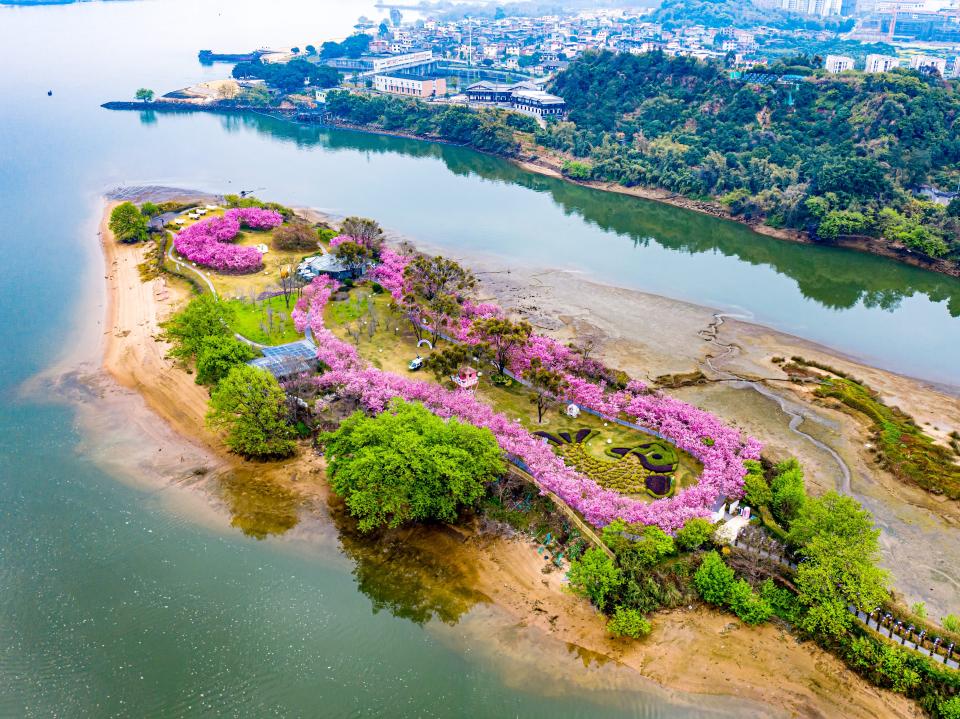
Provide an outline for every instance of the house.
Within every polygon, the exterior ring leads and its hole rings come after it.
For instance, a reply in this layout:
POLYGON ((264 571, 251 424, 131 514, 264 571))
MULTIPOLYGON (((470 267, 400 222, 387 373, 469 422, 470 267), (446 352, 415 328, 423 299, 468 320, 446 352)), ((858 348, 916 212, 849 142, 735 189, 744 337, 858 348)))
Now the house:
POLYGON ((308 282, 323 274, 330 276, 334 279, 342 281, 353 277, 355 273, 331 253, 309 257, 302 261, 297 269, 297 275, 308 282))
POLYGON ((479 375, 476 369, 470 366, 462 366, 456 375, 450 377, 461 389, 472 389, 476 387, 479 381, 479 375))

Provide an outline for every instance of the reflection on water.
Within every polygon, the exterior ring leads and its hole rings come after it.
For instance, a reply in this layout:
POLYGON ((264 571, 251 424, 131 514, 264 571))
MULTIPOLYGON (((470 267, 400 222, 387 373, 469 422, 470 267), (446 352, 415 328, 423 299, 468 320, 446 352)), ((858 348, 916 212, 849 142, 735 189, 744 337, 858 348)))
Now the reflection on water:
POLYGON ((259 477, 255 469, 241 472, 229 472, 218 478, 218 482, 231 515, 231 526, 238 528, 246 535, 262 540, 271 535, 282 535, 297 525, 299 512, 303 502, 296 493, 272 481, 259 477))
POLYGON ((569 214, 574 214, 599 228, 627 238, 637 246, 647 246, 651 241, 666 249, 691 254, 720 253, 753 265, 765 265, 794 280, 803 297, 831 309, 849 309, 859 304, 893 313, 904 299, 920 292, 934 302, 946 301, 951 317, 960 317, 960 280, 928 272, 864 253, 787 242, 756 234, 744 226, 667 205, 609 192, 602 192, 526 171, 512 163, 455 146, 293 123, 263 115, 225 115, 218 117, 224 130, 232 133, 246 128, 304 148, 318 146, 331 151, 342 150, 440 159, 451 173, 518 185, 537 192, 547 193, 569 214))
POLYGON ((333 511, 343 551, 355 563, 353 574, 359 590, 370 599, 375 614, 385 610, 394 616, 422 625, 434 619, 453 626, 476 603, 486 601, 486 597, 472 588, 476 583, 476 570, 464 562, 463 544, 464 538, 450 528, 425 526, 365 535, 357 531, 355 521, 342 511, 333 511))

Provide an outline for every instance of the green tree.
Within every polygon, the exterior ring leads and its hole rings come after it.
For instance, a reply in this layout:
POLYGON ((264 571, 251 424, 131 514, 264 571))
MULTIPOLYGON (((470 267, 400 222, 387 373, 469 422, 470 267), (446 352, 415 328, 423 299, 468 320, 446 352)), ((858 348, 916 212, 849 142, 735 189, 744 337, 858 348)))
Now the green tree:
POLYGON ((568 574, 569 586, 577 593, 590 599, 601 611, 605 609, 609 600, 623 584, 623 576, 621 571, 610 557, 600 547, 590 547, 581 558, 572 562, 568 574))
POLYGON ((341 233, 352 237, 361 244, 369 248, 374 256, 378 256, 383 242, 383 231, 379 223, 372 219, 354 216, 345 218, 341 226, 341 233))
POLYGON ((148 234, 148 220, 132 202, 123 202, 112 210, 109 222, 109 228, 118 241, 125 242, 135 242, 147 240, 148 234))
POLYGON ((202 348, 204 340, 210 337, 228 337, 232 335, 229 325, 233 318, 233 310, 228 305, 218 302, 212 295, 202 295, 193 299, 185 308, 163 324, 164 338, 173 345, 168 355, 182 361, 191 361, 196 359, 202 348))
POLYGON ((731 588, 734 583, 734 571, 725 564, 719 554, 715 551, 711 551, 706 554, 700 566, 694 576, 694 585, 704 601, 719 606, 726 604, 731 588))
POLYGON ((146 88, 139 88, 135 94, 135 98, 144 102, 151 102, 155 94, 153 90, 146 88))
POLYGON ((708 520, 701 518, 694 518, 687 521, 683 527, 677 531, 675 539, 676 544, 681 550, 688 551, 692 551, 698 549, 709 542, 714 530, 714 526, 708 520))
POLYGON ((233 367, 244 363, 256 356, 254 350, 247 344, 231 336, 221 335, 203 337, 201 341, 196 363, 196 384, 215 385, 228 374, 233 367))
POLYGON ((941 624, 947 631, 955 633, 960 633, 960 618, 953 614, 949 614, 941 618, 941 624))
POLYGON ((471 362, 473 354, 473 347, 463 344, 455 344, 438 351, 434 351, 424 362, 424 368, 429 370, 438 381, 443 381, 457 373, 461 367, 471 362))
POLYGON ((626 552, 632 555, 641 567, 650 568, 660 563, 665 558, 674 554, 676 550, 674 540, 656 525, 645 525, 639 532, 639 538, 630 543, 626 552))
POLYGON ((789 525, 806 501, 803 471, 801 466, 795 458, 791 458, 775 465, 774 469, 775 475, 771 483, 772 509, 780 524, 789 525))
POLYGON ((728 592, 727 602, 736 615, 747 624, 755 625, 767 621, 773 613, 773 608, 764 598, 756 593, 746 581, 739 579, 732 584, 728 592))
POLYGON ((530 399, 530 403, 536 406, 538 414, 538 423, 542 421, 544 414, 549 407, 561 394, 566 388, 568 384, 561 373, 544 367, 539 358, 535 358, 530 361, 530 365, 523 373, 523 377, 529 382, 534 394, 530 399))
POLYGON ((147 201, 141 204, 140 209, 141 213, 146 217, 153 217, 160 214, 161 210, 155 203, 147 201))
POLYGON ((937 707, 941 719, 960 719, 960 696, 956 696, 951 698, 940 701, 937 707))
POLYGON ((755 460, 747 460, 743 463, 748 470, 744 480, 745 501, 753 508, 758 509, 771 504, 773 497, 770 487, 767 483, 761 463, 755 460))
POLYGON ((277 458, 290 456, 295 450, 294 432, 289 422, 285 394, 275 378, 268 372, 245 364, 240 364, 233 367, 219 383, 211 396, 207 422, 212 428, 226 430, 225 444, 233 451, 241 455, 260 458, 277 458))
POLYGON ((352 276, 356 277, 362 274, 364 268, 371 259, 371 254, 369 248, 355 242, 343 242, 334 248, 334 256, 348 269, 352 276))
POLYGON ((484 343, 489 347, 499 374, 503 374, 510 357, 511 352, 515 349, 520 349, 528 344, 533 330, 531 325, 525 321, 515 322, 505 318, 491 317, 474 321, 471 327, 471 332, 474 338, 484 343))
POLYGON ((887 574, 877 566, 879 559, 879 530, 874 526, 872 516, 853 499, 833 492, 829 492, 822 497, 806 500, 792 524, 788 538, 790 542, 800 547, 799 552, 805 560, 799 564, 795 577, 798 599, 807 609, 800 626, 810 632, 841 637, 853 623, 853 617, 847 609, 848 604, 871 610, 889 598, 886 588, 887 574))
POLYGON ((609 634, 615 637, 626 637, 637 639, 647 636, 651 630, 650 623, 639 610, 619 605, 615 608, 613 617, 608 622, 606 627, 609 634))
POLYGON ((357 518, 360 531, 368 531, 381 527, 397 527, 413 521, 455 521, 462 508, 472 507, 483 496, 486 484, 504 471, 500 450, 491 432, 453 419, 444 420, 431 413, 421 404, 395 400, 388 410, 372 418, 358 412, 343 422, 337 430, 324 438, 329 464, 332 491, 343 498, 350 513, 357 518))

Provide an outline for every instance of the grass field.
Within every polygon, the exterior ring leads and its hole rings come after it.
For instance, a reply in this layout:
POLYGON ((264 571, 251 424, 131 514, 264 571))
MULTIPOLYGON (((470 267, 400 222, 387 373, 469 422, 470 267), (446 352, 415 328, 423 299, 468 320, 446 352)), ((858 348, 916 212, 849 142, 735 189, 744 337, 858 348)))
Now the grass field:
POLYGON ((254 302, 238 300, 225 300, 226 304, 234 310, 234 319, 231 323, 231 329, 249 339, 262 344, 271 345, 285 344, 300 339, 301 335, 297 333, 290 316, 296 297, 290 299, 289 308, 281 295, 261 302, 254 302))

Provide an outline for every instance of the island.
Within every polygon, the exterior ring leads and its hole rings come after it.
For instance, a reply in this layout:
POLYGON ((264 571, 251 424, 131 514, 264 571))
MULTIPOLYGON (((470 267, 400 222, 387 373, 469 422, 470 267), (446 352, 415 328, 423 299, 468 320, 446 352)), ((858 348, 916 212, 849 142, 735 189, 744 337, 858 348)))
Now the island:
MULTIPOLYGON (((504 307, 470 266, 425 253, 366 217, 335 218, 250 197, 148 190, 117 195, 108 204, 101 231, 112 295, 105 366, 121 384, 140 390, 150 407, 186 438, 213 451, 228 485, 243 467, 247 486, 233 494, 236 526, 255 537, 284 533, 303 512, 325 512, 350 541, 384 543, 401 533, 411 541, 448 547, 453 532, 473 562, 472 588, 512 613, 589 650, 610 656, 669 686, 854 716, 912 716, 911 699, 950 710, 959 678, 956 617, 928 621, 921 606, 904 607, 880 566, 879 532, 870 513, 848 495, 810 492, 797 457, 769 455, 759 440, 675 395, 684 388, 725 380, 721 373, 668 374, 641 380, 610 364, 591 338, 536 329, 521 311, 504 307), (725 686, 688 671, 692 654, 709 657, 725 686), (732 620, 736 639, 724 639, 732 620)), ((770 357, 769 367, 811 400, 829 401, 859 423, 876 423, 875 456, 910 490, 957 503, 960 470, 947 448, 852 373, 819 358, 790 355, 770 357)), ((701 341, 720 347, 716 323, 701 341)))

